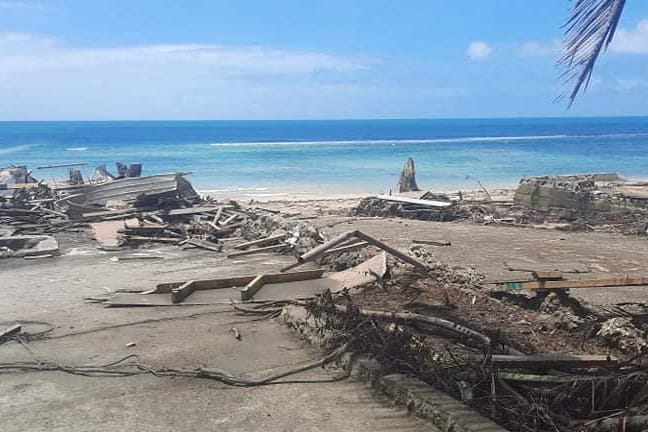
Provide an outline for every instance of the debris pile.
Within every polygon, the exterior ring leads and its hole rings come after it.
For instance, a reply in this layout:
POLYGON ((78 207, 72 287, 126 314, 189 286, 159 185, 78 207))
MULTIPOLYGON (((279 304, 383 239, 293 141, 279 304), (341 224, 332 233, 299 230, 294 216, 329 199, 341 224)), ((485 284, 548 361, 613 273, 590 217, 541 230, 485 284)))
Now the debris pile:
POLYGON ((429 267, 428 272, 414 271, 408 265, 391 265, 383 278, 364 285, 360 290, 339 295, 328 293, 308 303, 307 308, 330 349, 348 343, 353 351, 368 353, 390 370, 413 375, 447 392, 512 431, 599 430, 617 430, 615 424, 638 422, 636 415, 648 411, 645 389, 648 379, 641 360, 647 351, 648 341, 636 318, 604 318, 597 310, 570 297, 562 291, 551 292, 532 302, 506 302, 495 299, 483 284, 483 278, 471 271, 458 273, 448 266, 438 263, 424 247, 416 246, 409 253, 429 267))
POLYGON ((378 217, 397 217, 413 219, 437 221, 449 221, 466 218, 469 214, 448 197, 441 195, 435 195, 427 192, 419 199, 402 196, 392 195, 383 195, 362 199, 355 211, 356 215, 378 217))
POLYGON ((416 199, 409 194, 376 196, 363 199, 355 210, 355 214, 376 217, 393 217, 437 221, 465 220, 473 223, 543 228, 570 231, 598 231, 615 232, 631 235, 648 235, 648 183, 633 183, 625 181, 616 173, 604 173, 567 176, 547 176, 522 178, 518 187, 495 199, 487 189, 483 188, 484 196, 459 193, 455 196, 427 192, 416 199))
POLYGON ((262 209, 247 209, 248 222, 240 226, 236 234, 247 240, 268 239, 266 238, 274 239, 280 236, 284 243, 295 255, 299 255, 315 247, 325 239, 322 233, 312 225, 302 221, 290 220, 279 214, 262 209))

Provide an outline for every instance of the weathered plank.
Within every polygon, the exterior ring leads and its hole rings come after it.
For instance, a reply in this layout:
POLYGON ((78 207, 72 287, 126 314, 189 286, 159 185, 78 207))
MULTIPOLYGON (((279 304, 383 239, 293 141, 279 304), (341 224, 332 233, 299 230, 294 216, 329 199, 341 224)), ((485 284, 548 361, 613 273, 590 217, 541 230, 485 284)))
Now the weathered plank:
POLYGON ((280 234, 259 239, 239 244, 233 247, 236 249, 245 249, 251 246, 257 246, 262 244, 276 242, 274 241, 285 239, 288 235, 288 233, 280 234))
POLYGON ((598 279, 564 280, 519 281, 501 282, 496 283, 505 288, 524 289, 536 291, 539 290, 553 290, 576 289, 583 289, 601 287, 607 287, 611 288, 615 287, 638 286, 648 286, 648 277, 635 277, 625 276, 620 278, 598 279))
POLYGON ((195 291, 195 281, 188 281, 181 286, 177 288, 172 289, 171 294, 172 303, 180 303, 189 296, 195 291))
MULTIPOLYGON (((194 290, 203 290, 227 288, 245 286, 254 279, 257 275, 247 276, 240 276, 225 278, 198 280, 194 280, 194 290)), ((313 279, 322 277, 324 270, 312 270, 308 271, 268 274, 266 276, 268 283, 274 283, 295 281, 313 279)), ((161 283, 156 286, 155 290, 147 292, 150 294, 169 293, 174 289, 184 285, 186 281, 181 282, 161 283)))
POLYGON ((259 275, 256 277, 242 289, 240 293, 241 297, 241 301, 246 301, 252 298, 263 286, 266 282, 264 281, 265 275, 259 275))
POLYGON ((228 258, 232 258, 242 256, 259 253, 266 252, 277 249, 286 247, 286 245, 282 243, 282 244, 275 245, 252 249, 239 252, 235 252, 227 255, 228 258))
POLYGON ((421 240, 415 239, 411 241, 416 244, 423 244, 427 245, 440 246, 442 247, 447 246, 451 246, 451 242, 447 240, 421 240))
POLYGON ((557 354, 534 354, 532 355, 493 355, 489 358, 493 366, 505 368, 521 368, 542 369, 565 368, 580 368, 603 367, 613 366, 618 364, 618 360, 613 357, 602 355, 579 355, 557 354))

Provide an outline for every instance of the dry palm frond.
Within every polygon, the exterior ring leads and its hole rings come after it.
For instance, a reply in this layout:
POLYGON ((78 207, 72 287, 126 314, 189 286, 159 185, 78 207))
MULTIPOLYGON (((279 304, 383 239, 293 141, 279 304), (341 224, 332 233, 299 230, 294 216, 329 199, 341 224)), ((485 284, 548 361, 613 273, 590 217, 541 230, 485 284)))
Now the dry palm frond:
POLYGON ((617 26, 626 0, 572 0, 573 4, 569 19, 565 25, 565 35, 563 52, 557 64, 562 70, 561 77, 566 85, 574 84, 571 92, 566 91, 556 99, 561 100, 568 96, 570 107, 580 91, 586 89, 590 81, 595 63, 602 50, 608 47, 613 38, 617 26))

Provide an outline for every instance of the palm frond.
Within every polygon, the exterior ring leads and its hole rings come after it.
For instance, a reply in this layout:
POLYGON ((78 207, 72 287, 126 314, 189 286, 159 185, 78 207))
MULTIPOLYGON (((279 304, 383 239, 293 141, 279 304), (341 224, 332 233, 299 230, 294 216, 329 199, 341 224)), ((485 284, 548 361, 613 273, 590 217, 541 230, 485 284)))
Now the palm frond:
POLYGON ((562 54, 558 61, 558 67, 562 70, 561 75, 564 84, 568 89, 556 99, 561 100, 568 96, 570 108, 578 94, 586 89, 591 78, 595 63, 601 51, 608 47, 613 38, 617 26, 626 0, 572 0, 572 6, 569 19, 563 27, 565 31, 565 35, 562 54))

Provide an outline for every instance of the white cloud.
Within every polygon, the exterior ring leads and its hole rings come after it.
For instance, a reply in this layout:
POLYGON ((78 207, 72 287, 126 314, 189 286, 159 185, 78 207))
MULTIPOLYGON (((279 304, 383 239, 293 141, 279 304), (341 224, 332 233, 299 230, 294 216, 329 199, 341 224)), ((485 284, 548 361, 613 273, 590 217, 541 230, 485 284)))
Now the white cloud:
POLYGON ((639 22, 633 30, 627 30, 622 28, 618 29, 610 46, 611 51, 620 53, 643 54, 648 54, 648 19, 644 19, 639 22))
POLYGON ((618 91, 622 92, 631 91, 648 88, 648 80, 644 79, 616 79, 615 81, 616 85, 615 86, 618 91))
POLYGON ((552 56, 556 56, 560 51, 560 42, 556 41, 549 44, 542 43, 535 41, 526 41, 519 45, 517 50, 518 54, 522 57, 531 57, 552 56))
POLYGON ((474 41, 469 44, 466 52, 468 56, 471 60, 484 60, 490 57, 493 51, 493 47, 486 42, 482 41, 474 41))
POLYGON ((300 52, 281 50, 257 46, 227 46, 203 44, 168 44, 105 48, 81 48, 69 47, 55 39, 39 35, 18 33, 0 33, 0 73, 56 69, 138 66, 143 67, 207 67, 215 75, 226 73, 293 74, 309 74, 320 70, 353 71, 366 68, 369 64, 355 59, 315 52, 300 52))
POLYGON ((0 120, 51 118, 110 119, 121 118, 259 118, 285 115, 298 117, 308 105, 317 106, 318 99, 306 101, 297 98, 298 94, 321 94, 321 101, 329 97, 331 107, 342 106, 350 93, 347 89, 331 85, 327 81, 358 82, 353 78, 365 73, 377 64, 378 60, 310 51, 295 51, 259 46, 237 46, 206 44, 156 44, 133 46, 90 48, 71 46, 63 41, 42 35, 19 33, 0 33, 0 120))
POLYGON ((42 4, 27 1, 13 0, 0 0, 0 9, 31 9, 33 10, 38 9, 42 9, 44 8, 42 4))

